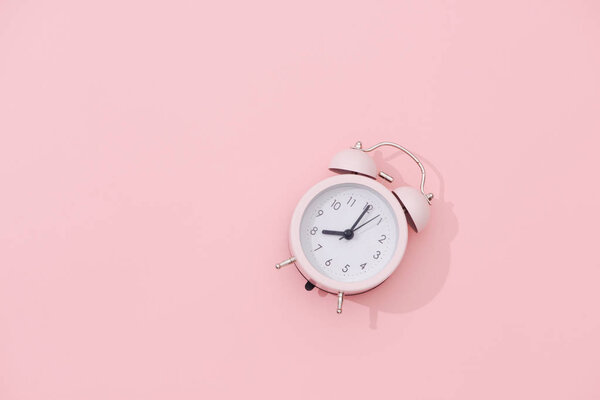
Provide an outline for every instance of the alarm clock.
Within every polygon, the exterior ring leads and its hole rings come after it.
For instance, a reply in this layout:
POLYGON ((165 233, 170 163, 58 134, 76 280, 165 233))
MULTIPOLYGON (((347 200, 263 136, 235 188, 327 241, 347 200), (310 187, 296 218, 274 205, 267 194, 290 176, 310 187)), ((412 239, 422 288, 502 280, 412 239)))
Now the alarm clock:
POLYGON ((336 154, 329 165, 329 169, 336 174, 321 181, 308 190, 300 200, 292 215, 289 236, 290 258, 275 265, 277 270, 292 263, 306 280, 305 289, 310 291, 316 287, 337 296, 337 313, 341 315, 344 296, 361 294, 378 286, 394 272, 402 260, 406 247, 409 227, 419 233, 429 220, 432 193, 424 193, 426 174, 424 166, 416 156, 404 147, 392 142, 382 142, 365 149, 359 140, 355 145, 336 154), (376 179, 393 182, 393 176, 378 170, 375 162, 367 153, 384 146, 390 146, 404 153, 413 159, 421 170, 420 189, 404 185, 391 191, 376 179))

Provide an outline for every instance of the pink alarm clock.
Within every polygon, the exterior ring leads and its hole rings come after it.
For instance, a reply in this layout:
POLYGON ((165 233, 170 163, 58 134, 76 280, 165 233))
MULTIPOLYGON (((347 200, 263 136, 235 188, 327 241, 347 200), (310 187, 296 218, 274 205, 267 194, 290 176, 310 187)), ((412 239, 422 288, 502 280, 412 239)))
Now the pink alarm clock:
POLYGON ((424 192, 426 174, 424 167, 418 158, 404 147, 391 142, 382 142, 364 150, 360 141, 355 146, 337 153, 328 168, 337 174, 318 183, 307 191, 298 203, 291 220, 289 245, 292 257, 276 265, 276 269, 294 263, 306 281, 306 291, 317 287, 338 297, 337 312, 342 313, 343 296, 360 294, 378 286, 390 276, 401 262, 406 248, 408 225, 417 232, 421 231, 427 223, 430 213, 430 205, 434 194, 424 192), (391 146, 407 154, 417 163, 421 171, 420 189, 404 186, 390 191, 376 179, 380 178, 392 182, 393 178, 384 172, 378 172, 375 162, 367 153, 383 146, 391 146))

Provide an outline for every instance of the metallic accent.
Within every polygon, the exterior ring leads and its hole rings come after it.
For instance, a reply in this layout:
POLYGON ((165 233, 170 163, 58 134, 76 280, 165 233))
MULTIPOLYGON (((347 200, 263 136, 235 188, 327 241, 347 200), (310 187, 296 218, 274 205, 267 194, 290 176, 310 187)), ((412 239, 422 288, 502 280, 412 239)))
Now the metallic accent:
POLYGON ((361 150, 365 152, 369 152, 383 146, 390 146, 400 150, 412 158, 418 165, 421 171, 421 178, 420 189, 422 193, 426 198, 430 205, 434 195, 431 193, 425 193, 424 187, 426 175, 425 169, 423 165, 419 159, 412 153, 409 150, 402 146, 392 142, 381 142, 371 147, 366 149, 362 149, 362 142, 357 142, 357 146, 360 143, 361 145, 361 150))
POLYGON ((383 171, 380 171, 379 174, 380 177, 391 183, 391 181, 392 183, 394 178, 388 174, 383 171))
POLYGON ((290 264, 296 261, 296 256, 295 258, 294 256, 290 258, 284 261, 283 261, 275 266, 276 269, 280 269, 282 267, 290 264))
POLYGON ((343 292, 339 292, 338 295, 337 309, 337 313, 340 314, 342 313, 343 295, 343 292))
POLYGON ((357 141, 353 148, 356 149, 361 150, 362 148, 362 142, 358 141, 357 141))

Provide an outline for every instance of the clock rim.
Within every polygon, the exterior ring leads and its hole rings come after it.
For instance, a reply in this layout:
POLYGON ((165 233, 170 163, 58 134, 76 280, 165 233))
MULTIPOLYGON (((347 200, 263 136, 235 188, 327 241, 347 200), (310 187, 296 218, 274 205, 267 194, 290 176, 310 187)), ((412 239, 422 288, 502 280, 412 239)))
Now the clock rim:
POLYGON ((385 186, 371 178, 355 174, 346 174, 329 177, 314 185, 303 195, 295 209, 291 220, 289 236, 289 245, 291 253, 296 259, 294 263, 302 275, 317 287, 328 292, 337 293, 342 292, 347 295, 362 293, 374 288, 383 282, 396 270, 404 255, 406 248, 408 236, 408 224, 401 205, 397 198, 385 186), (398 241, 395 252, 383 269, 373 276, 365 280, 354 282, 341 282, 324 275, 311 264, 305 254, 300 241, 300 226, 302 217, 311 201, 321 192, 333 186, 347 183, 363 185, 379 193, 390 205, 396 216, 398 227, 398 241))

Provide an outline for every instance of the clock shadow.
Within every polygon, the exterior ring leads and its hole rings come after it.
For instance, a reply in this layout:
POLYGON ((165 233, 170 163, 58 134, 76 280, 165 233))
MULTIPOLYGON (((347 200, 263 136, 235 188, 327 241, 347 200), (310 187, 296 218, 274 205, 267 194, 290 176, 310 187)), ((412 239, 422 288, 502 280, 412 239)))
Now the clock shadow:
MULTIPOLYGON (((448 277, 451 255, 451 244, 458 233, 458 220, 454 212, 452 203, 445 200, 444 193, 444 180, 442 175, 436 167, 425 159, 419 156, 421 162, 425 165, 427 176, 426 188, 430 189, 435 195, 431 205, 431 216, 428 224, 422 232, 416 233, 409 228, 408 242, 406 251, 402 261, 394 273, 378 287, 368 292, 354 296, 349 296, 344 300, 368 306, 370 311, 370 325, 371 329, 377 329, 377 322, 379 313, 407 313, 420 309, 432 301, 442 289, 448 277)), ((385 184, 391 189, 399 186, 408 185, 415 186, 414 182, 409 184, 402 180, 400 172, 389 162, 404 155, 397 152, 385 158, 380 150, 374 154, 377 165, 396 178, 392 184, 385 184)), ((417 166, 410 160, 415 170, 413 174, 420 176, 417 166)))

